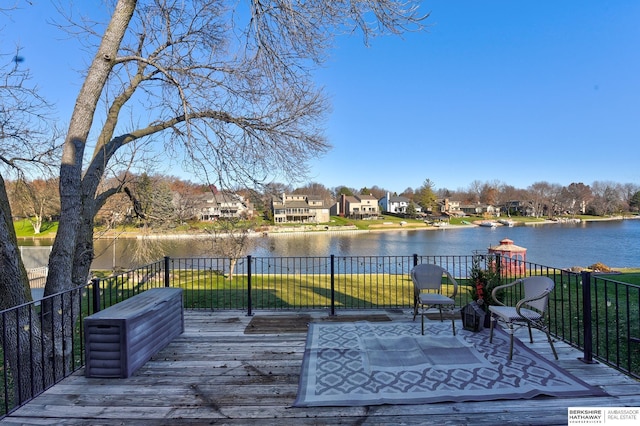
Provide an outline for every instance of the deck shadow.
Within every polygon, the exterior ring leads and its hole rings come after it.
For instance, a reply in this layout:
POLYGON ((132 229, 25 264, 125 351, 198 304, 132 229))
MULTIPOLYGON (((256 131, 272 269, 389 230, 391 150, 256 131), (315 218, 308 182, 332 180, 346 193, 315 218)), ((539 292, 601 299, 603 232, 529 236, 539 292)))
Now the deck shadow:
POLYGON ((392 321, 387 315, 383 314, 342 315, 328 316, 317 318, 313 318, 307 314, 288 314, 284 315, 255 315, 245 329, 243 334, 270 334, 293 333, 307 333, 308 329, 309 322, 344 322, 367 321, 373 322, 392 321))

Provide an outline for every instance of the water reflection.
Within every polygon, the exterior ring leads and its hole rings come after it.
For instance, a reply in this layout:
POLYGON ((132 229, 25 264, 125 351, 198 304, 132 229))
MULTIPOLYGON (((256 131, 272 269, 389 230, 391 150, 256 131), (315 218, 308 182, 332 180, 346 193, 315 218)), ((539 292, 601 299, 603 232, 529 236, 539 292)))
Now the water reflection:
MULTIPOLYGON (((428 256, 451 255, 470 255, 475 250, 485 251, 488 247, 499 244, 500 239, 511 238, 517 245, 527 248, 527 261, 558 267, 585 266, 598 262, 614 267, 640 267, 640 220, 619 221, 548 225, 488 228, 473 227, 428 231, 408 231, 349 234, 318 233, 298 235, 259 236, 251 239, 252 246, 248 253, 256 257, 327 257, 332 254, 338 256, 409 256, 415 253, 428 256)), ((97 269, 130 268, 141 264, 140 252, 155 253, 154 260, 166 255, 172 257, 212 257, 216 251, 212 239, 187 239, 155 240, 154 252, 138 239, 118 239, 114 244, 114 240, 99 240, 95 241, 96 257, 92 267, 97 269)))
POLYGON ((331 247, 332 243, 330 238, 326 238, 324 234, 319 235, 313 234, 291 234, 287 235, 276 235, 268 237, 258 237, 263 240, 253 251, 255 255, 262 256, 266 254, 257 254, 265 252, 260 248, 267 245, 269 255, 275 257, 282 256, 286 257, 295 256, 329 256, 331 254, 331 247))

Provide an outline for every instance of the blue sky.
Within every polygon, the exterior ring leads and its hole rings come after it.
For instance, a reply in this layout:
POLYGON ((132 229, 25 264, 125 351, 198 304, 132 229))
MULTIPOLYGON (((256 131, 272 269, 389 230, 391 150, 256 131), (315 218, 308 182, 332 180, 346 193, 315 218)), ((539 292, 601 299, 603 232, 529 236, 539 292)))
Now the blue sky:
MULTIPOLYGON (((399 192, 408 187, 418 187, 429 177, 437 188, 466 189, 472 181, 500 181, 522 189, 539 180, 566 185, 575 182, 609 181, 640 184, 640 2, 633 0, 536 0, 440 0, 423 2, 423 11, 430 11, 429 32, 374 39, 367 49, 359 36, 337 38, 335 50, 317 76, 333 103, 326 125, 328 141, 335 147, 325 157, 312 163, 310 180, 332 187, 342 185, 357 188, 376 185, 399 192)), ((67 122, 82 80, 77 75, 88 59, 69 53, 69 42, 45 21, 53 16, 48 0, 34 0, 35 5, 15 14, 2 30, 3 53, 19 41, 25 61, 42 91, 57 103, 60 120, 67 122)))

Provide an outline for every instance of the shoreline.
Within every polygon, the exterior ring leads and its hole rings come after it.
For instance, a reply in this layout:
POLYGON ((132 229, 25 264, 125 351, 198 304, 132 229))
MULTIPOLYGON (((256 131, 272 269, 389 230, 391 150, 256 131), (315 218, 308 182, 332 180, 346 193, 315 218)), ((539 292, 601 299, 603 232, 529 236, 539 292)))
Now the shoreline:
MULTIPOLYGON (((428 226, 417 223, 402 225, 395 223, 387 225, 383 224, 372 225, 369 229, 358 229, 354 226, 348 229, 344 226, 335 226, 325 230, 311 230, 305 229, 295 230, 254 232, 249 235, 253 237, 276 236, 291 236, 307 234, 317 235, 372 233, 378 233, 404 231, 437 231, 471 229, 477 228, 482 220, 477 220, 467 225, 428 226)), ((138 235, 132 238, 141 239, 147 238, 152 239, 172 239, 200 238, 211 237, 207 234, 203 234, 196 233, 192 234, 168 234, 138 235)), ((561 225, 567 222, 548 220, 543 220, 541 221, 527 221, 517 222, 516 226, 561 225)), ((630 217, 620 216, 605 218, 581 219, 582 222, 616 221, 625 220, 640 220, 640 216, 632 216, 630 217)), ((496 227, 507 227, 505 225, 498 223, 496 227)))
MULTIPOLYGON (((377 227, 366 229, 357 229, 355 225, 337 226, 279 227, 280 232, 251 232, 248 237, 255 244, 262 246, 266 244, 301 244, 305 247, 318 241, 331 241, 345 239, 365 239, 390 238, 394 241, 434 238, 442 242, 475 239, 496 238, 497 233, 510 235, 507 229, 496 231, 499 227, 487 231, 479 230, 480 226, 476 224, 458 224, 441 227, 428 226, 416 221, 412 224, 400 225, 400 221, 383 225, 381 220, 377 227), (451 230, 451 229, 477 229, 466 233, 425 234, 419 231, 451 230), (375 235, 389 235, 386 237, 375 237, 375 235)), ((215 237, 211 233, 193 231, 188 233, 182 232, 144 235, 134 232, 123 232, 99 233, 94 242, 102 255, 106 251, 105 246, 109 248, 113 246, 115 251, 116 243, 119 249, 129 244, 142 244, 146 240, 150 242, 155 241, 159 244, 168 244, 180 247, 203 243, 215 237)), ((627 226, 623 222, 613 223, 612 227, 604 224, 590 226, 579 224, 554 228, 556 221, 545 220, 534 222, 518 222, 515 227, 522 229, 513 236, 523 233, 536 241, 538 232, 545 234, 560 232, 579 232, 583 230, 594 229, 607 234, 609 229, 618 233, 627 228, 637 232, 636 223, 628 222, 627 226), (537 227, 529 225, 547 225, 537 227)), ((620 262, 608 255, 605 259, 599 259, 614 270, 638 269, 637 259, 633 258, 620 262), (630 265, 620 267, 621 263, 630 265)), ((51 245, 52 238, 34 238, 26 237, 19 242, 19 246, 39 246, 43 249, 51 245)), ((593 220, 585 220, 585 222, 609 222, 630 219, 640 219, 639 217, 617 217, 615 218, 600 218, 593 220)), ((570 259, 566 262, 566 268, 591 262, 570 259)), ((597 253, 588 257, 602 258, 597 253)))
MULTIPOLYGON (((420 223, 407 223, 403 225, 398 222, 386 224, 373 224, 367 229, 357 229, 355 225, 347 226, 313 225, 298 228, 294 227, 284 230, 276 230, 268 229, 261 231, 254 231, 249 234, 251 238, 270 236, 289 236, 307 234, 321 234, 325 235, 340 234, 375 233, 407 231, 437 231, 471 229, 480 227, 479 223, 485 220, 476 220, 472 223, 459 225, 431 226, 420 223), (312 226, 317 229, 308 229, 312 226), (319 226, 326 229, 318 229, 319 226)), ((178 233, 156 233, 144 235, 134 231, 124 231, 122 232, 99 232, 94 236, 94 240, 111 239, 200 239, 212 238, 211 234, 200 232, 178 233)), ((567 222, 546 219, 533 221, 518 221, 514 226, 533 226, 563 224, 567 222)), ((603 218, 597 218, 581 219, 581 222, 591 222, 633 220, 640 220, 640 215, 632 216, 618 216, 603 218)), ((56 234, 51 234, 44 236, 35 236, 18 237, 18 241, 24 240, 31 241, 54 239, 56 234)), ((496 228, 507 226, 496 222, 496 228)), ((274 227, 274 229, 282 229, 286 227, 274 227)))

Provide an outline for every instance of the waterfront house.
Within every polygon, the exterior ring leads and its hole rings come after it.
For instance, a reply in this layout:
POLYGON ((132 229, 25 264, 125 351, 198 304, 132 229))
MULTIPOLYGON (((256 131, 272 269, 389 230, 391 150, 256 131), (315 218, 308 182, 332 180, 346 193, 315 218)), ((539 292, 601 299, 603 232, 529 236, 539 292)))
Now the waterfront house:
POLYGON ((341 216, 356 219, 376 218, 379 214, 378 200, 372 195, 361 195, 363 194, 348 196, 343 194, 338 201, 331 208, 331 215, 337 216, 341 216))
POLYGON ((234 218, 247 218, 254 215, 254 210, 252 204, 246 200, 240 195, 228 192, 219 191, 202 195, 197 198, 195 210, 197 211, 197 215, 201 221, 211 221, 223 218, 227 219, 234 218))
POLYGON ((319 196, 299 194, 287 194, 283 193, 280 197, 272 197, 272 208, 273 218, 275 223, 325 223, 330 221, 330 210, 325 204, 324 200, 319 196))
POLYGON ((465 216, 464 212, 461 208, 461 201, 451 200, 447 198, 437 200, 438 208, 440 213, 448 216, 461 217, 465 216))
POLYGON ((499 216, 499 208, 491 205, 478 203, 471 204, 460 204, 460 210, 464 212, 465 215, 476 216, 482 216, 486 215, 495 216, 499 216))
POLYGON ((422 208, 418 205, 414 203, 406 197, 401 196, 393 195, 387 192, 385 196, 378 201, 378 203, 382 212, 393 214, 406 214, 408 209, 409 205, 413 205, 416 213, 422 213, 422 208))
POLYGON ((504 209, 508 215, 517 215, 530 217, 535 215, 535 209, 530 201, 510 200, 505 203, 504 209))

